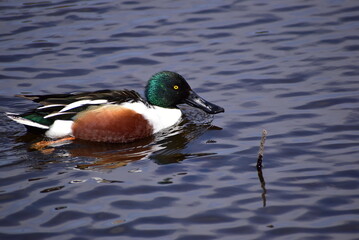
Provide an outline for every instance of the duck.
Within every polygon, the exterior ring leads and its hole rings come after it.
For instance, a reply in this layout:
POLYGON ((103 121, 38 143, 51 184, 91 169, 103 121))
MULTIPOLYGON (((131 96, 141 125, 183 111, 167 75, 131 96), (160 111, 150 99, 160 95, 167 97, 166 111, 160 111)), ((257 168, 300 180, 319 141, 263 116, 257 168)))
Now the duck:
POLYGON ((149 79, 145 88, 145 99, 137 91, 125 89, 123 90, 101 90, 93 92, 88 92, 65 94, 35 95, 16 95, 31 100, 41 105, 38 107, 22 114, 12 113, 6 113, 7 117, 14 121, 23 125, 31 132, 38 132, 43 133, 49 139, 54 139, 68 138, 85 140, 95 142, 118 143, 126 143, 135 141, 155 134, 178 123, 182 117, 182 112, 177 105, 184 104, 200 109, 208 114, 216 114, 224 112, 223 108, 208 101, 198 95, 181 75, 175 72, 169 71, 162 71, 155 74, 149 79))

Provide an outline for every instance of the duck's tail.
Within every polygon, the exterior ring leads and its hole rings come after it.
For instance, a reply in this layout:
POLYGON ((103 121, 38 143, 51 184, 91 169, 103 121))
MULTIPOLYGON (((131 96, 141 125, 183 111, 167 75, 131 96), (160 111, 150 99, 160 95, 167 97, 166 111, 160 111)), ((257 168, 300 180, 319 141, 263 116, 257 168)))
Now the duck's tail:
POLYGON ((12 120, 23 125, 28 128, 33 129, 40 129, 45 130, 49 129, 49 126, 39 123, 35 121, 30 118, 29 119, 22 116, 18 114, 14 113, 6 112, 5 115, 12 120))

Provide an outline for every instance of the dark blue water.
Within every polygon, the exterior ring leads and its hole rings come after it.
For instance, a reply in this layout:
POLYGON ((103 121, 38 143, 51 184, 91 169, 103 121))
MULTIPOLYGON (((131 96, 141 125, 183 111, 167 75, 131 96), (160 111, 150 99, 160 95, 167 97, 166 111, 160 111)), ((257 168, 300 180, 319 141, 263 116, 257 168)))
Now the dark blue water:
POLYGON ((351 0, 283 1, 104 1, 100 0, 78 1, 6 1, 0 1, 0 82, 0 112, 21 112, 38 105, 13 96, 20 93, 40 94, 127 88, 142 92, 148 78, 157 71, 166 70, 180 72, 201 96, 225 108, 226 112, 212 118, 188 107, 183 108, 187 116, 179 125, 149 139, 123 145, 80 142, 61 146, 41 152, 30 149, 32 143, 42 140, 42 136, 27 134, 23 127, 0 115, 0 239, 202 239, 358 239, 359 229, 359 94, 359 2, 351 0), (262 173, 255 168, 262 129, 268 130, 262 173))

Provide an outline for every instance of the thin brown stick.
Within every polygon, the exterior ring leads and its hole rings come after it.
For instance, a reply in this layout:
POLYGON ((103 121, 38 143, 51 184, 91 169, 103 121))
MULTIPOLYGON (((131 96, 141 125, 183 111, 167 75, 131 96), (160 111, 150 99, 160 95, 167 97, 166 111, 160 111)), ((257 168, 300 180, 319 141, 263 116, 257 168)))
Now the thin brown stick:
POLYGON ((262 135, 261 139, 260 146, 258 154, 257 165, 256 164, 257 169, 261 169, 262 168, 262 164, 264 152, 264 146, 267 134, 268 133, 267 130, 263 129, 262 131, 262 135))

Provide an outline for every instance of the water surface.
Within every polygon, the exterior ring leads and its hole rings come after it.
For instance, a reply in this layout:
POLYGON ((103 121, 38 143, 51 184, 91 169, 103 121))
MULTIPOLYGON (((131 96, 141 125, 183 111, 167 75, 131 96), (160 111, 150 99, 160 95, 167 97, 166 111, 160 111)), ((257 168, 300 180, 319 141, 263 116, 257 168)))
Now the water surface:
POLYGON ((27 134, 23 127, 0 115, 0 167, 0 239, 7 239, 208 239, 359 239, 359 197, 358 98, 359 3, 355 1, 320 0, 316 1, 109 1, 101 0, 77 1, 48 1, 32 2, 19 0, 0 2, 1 79, 0 100, 2 112, 22 112, 37 105, 13 95, 22 93, 41 94, 128 88, 142 92, 148 78, 157 71, 168 70, 179 72, 201 96, 225 108, 225 113, 211 117, 188 107, 183 107, 186 117, 180 124, 151 138, 128 144, 98 144, 79 141, 42 152, 29 149, 32 143, 42 140, 42 136, 27 134), (258 173, 255 166, 262 128, 268 131, 262 173, 258 173))

